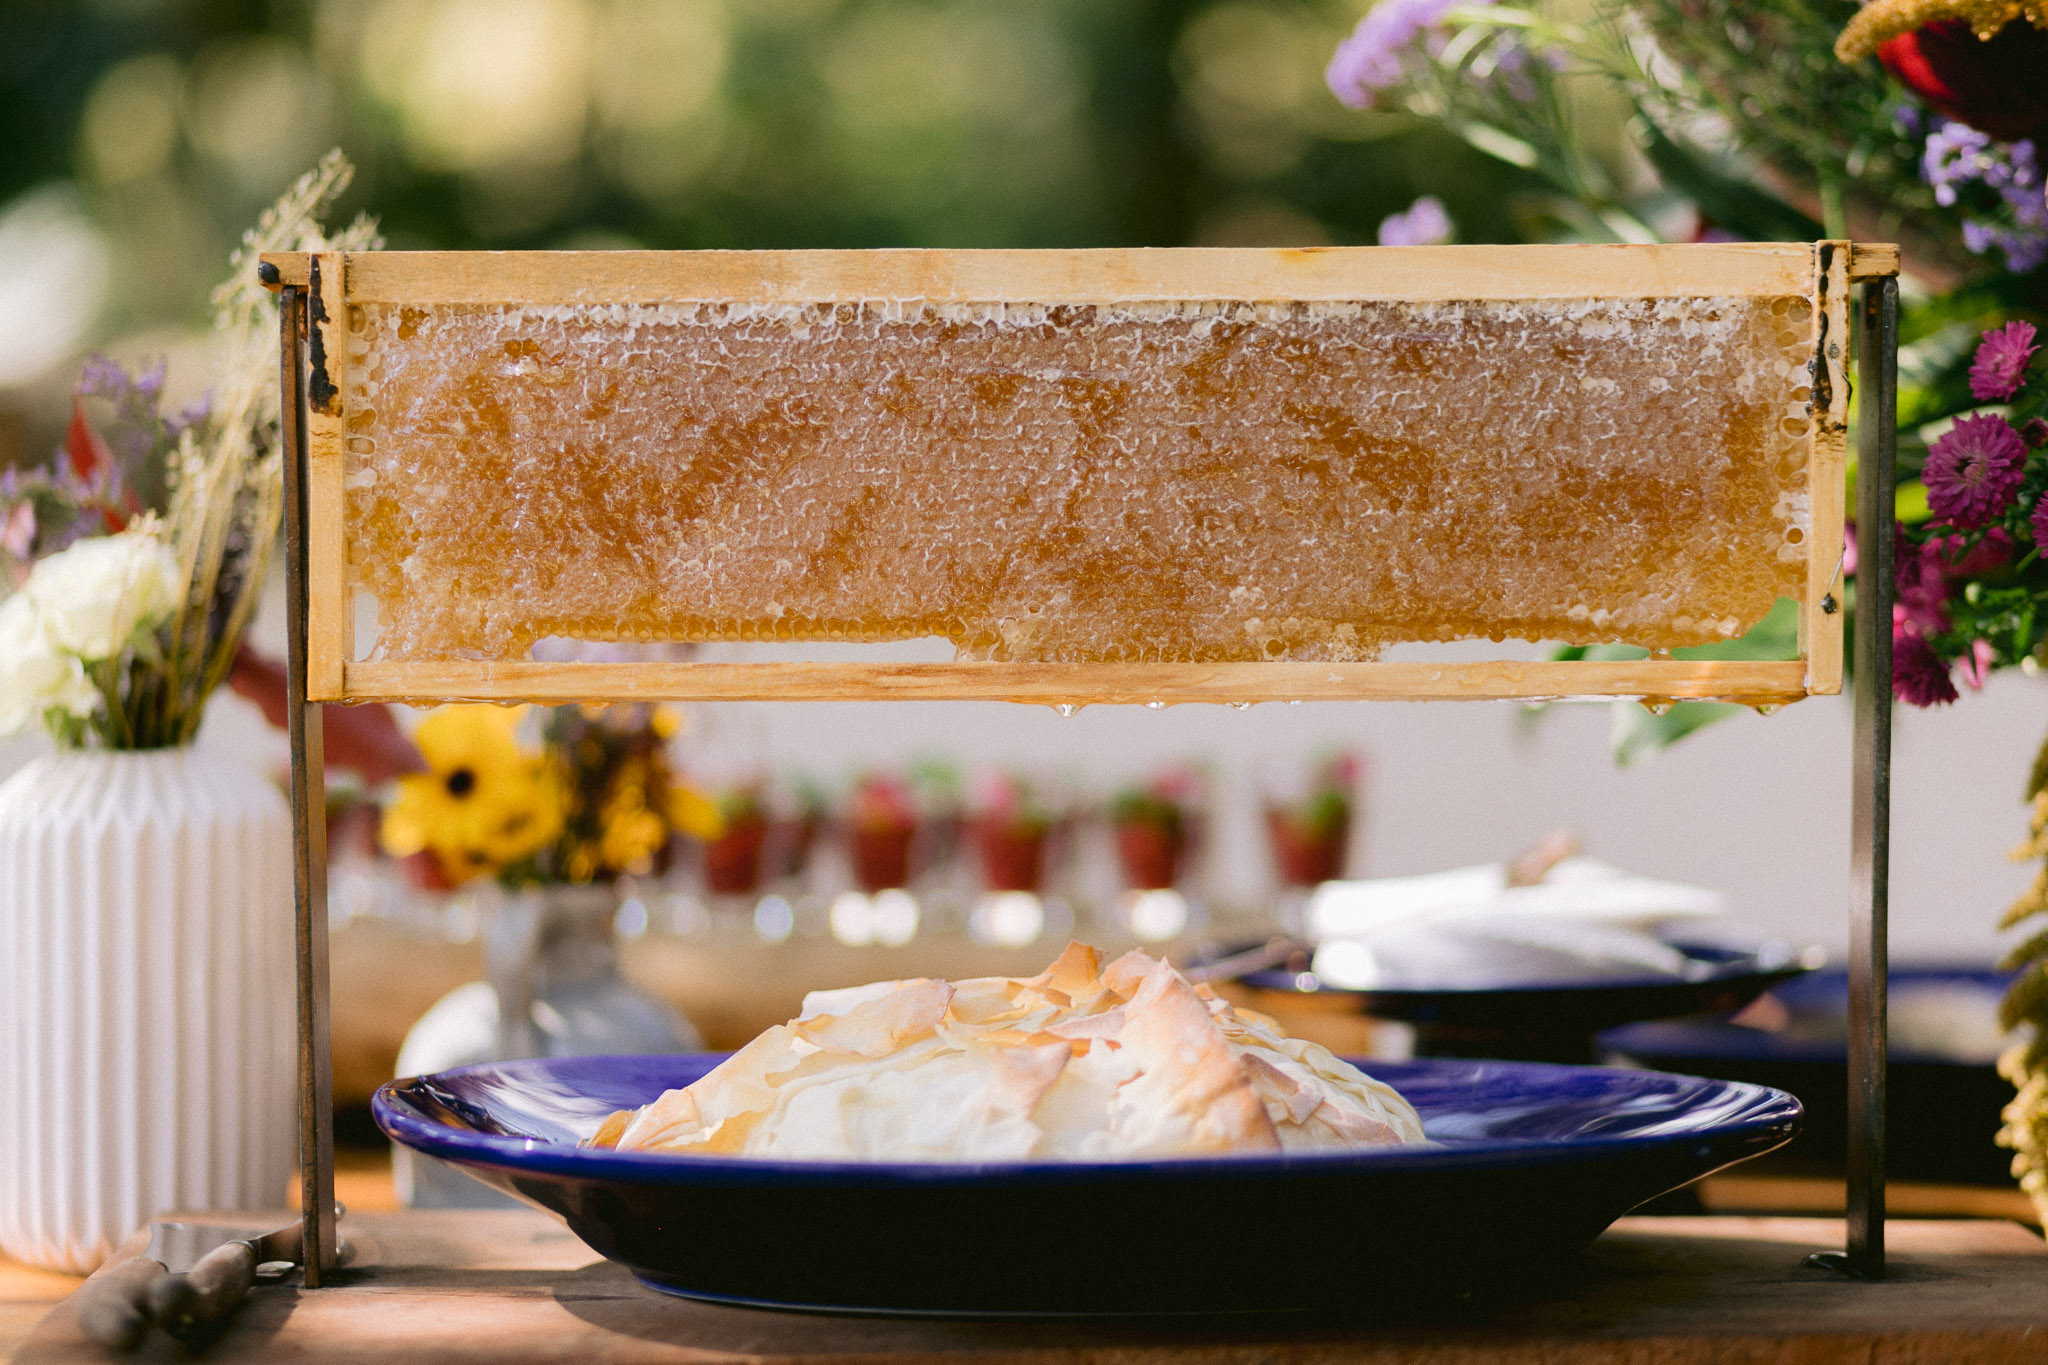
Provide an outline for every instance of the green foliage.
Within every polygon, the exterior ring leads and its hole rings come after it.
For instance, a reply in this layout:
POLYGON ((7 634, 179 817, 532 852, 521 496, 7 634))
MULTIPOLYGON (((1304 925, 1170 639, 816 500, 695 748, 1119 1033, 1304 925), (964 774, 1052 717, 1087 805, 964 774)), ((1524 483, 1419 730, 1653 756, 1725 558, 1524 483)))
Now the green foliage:
POLYGON ((1649 161, 1667 185, 1688 197, 1706 218, 1737 236, 1760 241, 1813 241, 1827 235, 1822 224, 1751 181, 1713 166, 1703 153, 1677 142, 1649 118, 1639 118, 1633 127, 1649 161))

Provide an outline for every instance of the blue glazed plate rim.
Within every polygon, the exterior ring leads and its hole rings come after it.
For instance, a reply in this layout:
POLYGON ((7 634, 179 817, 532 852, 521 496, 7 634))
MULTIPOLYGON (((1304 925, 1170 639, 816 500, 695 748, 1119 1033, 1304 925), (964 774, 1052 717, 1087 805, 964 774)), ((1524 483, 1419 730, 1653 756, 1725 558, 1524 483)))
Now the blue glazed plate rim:
POLYGON ((1796 1131, 1804 1110, 1795 1096, 1766 1086, 1658 1071, 1519 1062, 1444 1061, 1444 1067, 1486 1065, 1520 1075, 1599 1075, 1662 1083, 1677 1080, 1703 1087, 1700 1103, 1712 1097, 1747 1098, 1736 1117, 1695 1127, 1648 1133, 1556 1138, 1498 1138, 1336 1152, 1302 1152, 1108 1162, 1032 1161, 962 1163, 801 1160, 671 1154, 629 1155, 541 1138, 476 1132, 426 1118, 407 1099, 409 1087, 480 1072, 533 1070, 545 1075, 567 1068, 646 1061, 638 1056, 530 1059, 483 1064, 388 1082, 372 1096, 372 1114, 385 1135, 417 1151, 459 1164, 552 1176, 614 1182, 672 1184, 759 1179, 779 1182, 921 1184, 991 1180, 1070 1184, 1105 1179, 1276 1176, 1314 1170, 1430 1171, 1568 1163, 1612 1153, 1778 1137, 1787 1141, 1796 1131))

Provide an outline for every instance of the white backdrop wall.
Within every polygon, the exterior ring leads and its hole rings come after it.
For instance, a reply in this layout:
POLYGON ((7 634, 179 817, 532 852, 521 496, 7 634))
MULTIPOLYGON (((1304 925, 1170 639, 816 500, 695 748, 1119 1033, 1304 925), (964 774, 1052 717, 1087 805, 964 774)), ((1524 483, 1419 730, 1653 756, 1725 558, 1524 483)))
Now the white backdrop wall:
MULTIPOLYGON (((1846 941, 1849 710, 1845 700, 1821 697, 1767 717, 1742 716, 1697 734, 1644 766, 1618 770, 1608 758, 1606 707, 1557 707, 1532 728, 1513 707, 1493 704, 1267 704, 1242 712, 1221 707, 1091 708, 1069 719, 1044 708, 991 704, 752 704, 699 708, 696 734, 708 755, 742 756, 835 779, 851 769, 931 753, 961 762, 1083 772, 1100 788, 1184 757, 1209 759, 1219 775, 1220 839, 1212 850, 1214 886, 1224 896, 1255 891, 1267 875, 1252 813, 1259 767, 1302 758, 1327 745, 1351 745, 1367 758, 1365 810, 1353 854, 1354 875, 1404 874, 1504 856, 1564 824, 1584 831, 1591 852, 1637 871, 1715 886, 1729 892, 1737 919, 1840 952, 1846 941)), ((2028 876, 2005 856, 2025 828, 2019 793, 2035 746, 2048 728, 2048 683, 2013 673, 1943 712, 1901 712, 1896 731, 1892 940, 1896 959, 1990 959, 1999 949, 1994 923, 2028 876)), ((238 697, 217 697, 202 743, 237 748, 263 762, 281 763, 284 745, 238 697)), ((35 742, 0 744, 0 776, 24 762, 35 742)))

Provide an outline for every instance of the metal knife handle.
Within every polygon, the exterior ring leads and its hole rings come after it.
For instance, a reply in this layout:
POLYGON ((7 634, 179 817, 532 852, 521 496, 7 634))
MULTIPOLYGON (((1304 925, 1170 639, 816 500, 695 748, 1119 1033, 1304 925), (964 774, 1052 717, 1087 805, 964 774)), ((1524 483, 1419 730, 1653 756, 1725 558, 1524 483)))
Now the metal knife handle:
POLYGON ((148 1302, 151 1317, 167 1331, 181 1339, 200 1327, 217 1321, 245 1297, 253 1283, 257 1261, 255 1248, 245 1240, 222 1245, 198 1260, 186 1273, 169 1275, 150 1286, 148 1302))
POLYGON ((128 1350, 139 1344, 152 1321, 145 1302, 159 1283, 168 1278, 167 1267, 150 1257, 135 1257, 87 1281, 75 1294, 75 1311, 80 1330, 89 1339, 116 1350, 128 1350))

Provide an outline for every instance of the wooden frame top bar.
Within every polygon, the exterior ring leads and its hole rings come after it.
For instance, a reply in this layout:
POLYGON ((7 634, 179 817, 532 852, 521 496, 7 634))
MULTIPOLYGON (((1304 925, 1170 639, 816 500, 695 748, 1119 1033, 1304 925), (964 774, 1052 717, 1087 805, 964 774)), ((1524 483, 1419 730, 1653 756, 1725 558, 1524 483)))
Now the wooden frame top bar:
MULTIPOLYGON (((1814 268, 1813 244, 1458 246, 1402 248, 1146 248, 1049 251, 1002 250, 486 252, 374 252, 345 256, 348 301, 360 303, 485 304, 821 303, 914 299, 937 302, 1353 301, 1790 296, 1810 295, 1814 268)), ((1850 277, 1896 272, 1896 250, 1852 247, 1850 277)), ((282 285, 310 285, 310 256, 296 253, 264 255, 282 285)))

